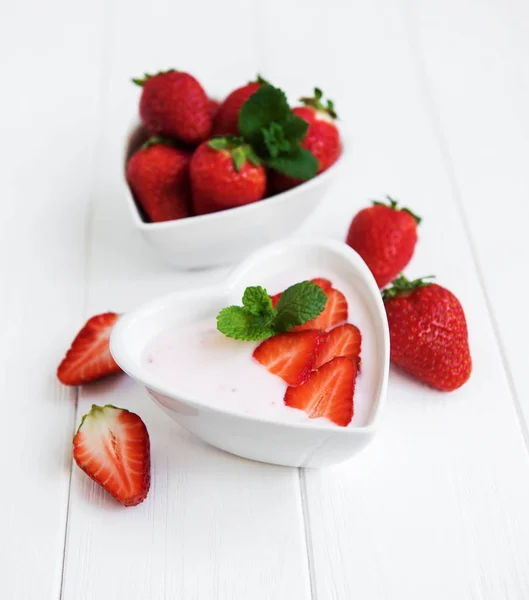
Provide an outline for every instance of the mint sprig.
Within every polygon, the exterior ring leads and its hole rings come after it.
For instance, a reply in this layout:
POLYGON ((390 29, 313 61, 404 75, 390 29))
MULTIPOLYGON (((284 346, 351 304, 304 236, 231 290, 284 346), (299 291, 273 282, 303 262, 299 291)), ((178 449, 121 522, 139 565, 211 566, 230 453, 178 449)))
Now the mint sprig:
POLYGON ((283 91, 265 82, 244 104, 239 112, 238 123, 239 131, 243 139, 252 147, 259 158, 271 168, 291 177, 304 180, 309 179, 315 176, 318 168, 318 161, 312 153, 300 146, 305 137, 308 127, 308 123, 293 113, 289 106, 285 95, 283 91))
POLYGON ((247 341, 257 341, 266 339, 278 333, 286 332, 315 318, 325 309, 327 297, 320 286, 310 281, 303 281, 287 288, 281 296, 275 310, 269 295, 265 289, 260 286, 254 286, 246 288, 242 300, 243 306, 230 306, 221 310, 217 317, 217 329, 226 336, 235 339, 247 341))

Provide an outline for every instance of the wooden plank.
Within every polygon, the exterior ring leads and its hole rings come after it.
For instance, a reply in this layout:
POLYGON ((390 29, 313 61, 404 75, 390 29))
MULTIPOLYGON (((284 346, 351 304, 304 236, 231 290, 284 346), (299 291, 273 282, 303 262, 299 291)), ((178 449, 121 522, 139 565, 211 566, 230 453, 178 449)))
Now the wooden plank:
POLYGON ((2 190, 2 218, 0 222, 0 268, 3 278, 0 306, 2 322, 0 341, 0 392, 2 400, 2 426, 0 458, 3 486, 0 515, 2 580, 1 597, 32 600, 59 598, 63 556, 76 392, 62 387, 55 378, 55 370, 82 318, 84 301, 85 215, 91 188, 94 147, 99 98, 99 73, 102 57, 103 2, 97 1, 84 5, 52 0, 44 5, 37 2, 3 5, 0 20, 0 51, 3 81, 2 92, 0 163, 0 186, 2 190))
MULTIPOLYGON (((133 382, 123 378, 82 391, 77 421, 92 403, 112 403, 136 411, 145 421, 151 436, 153 469, 152 490, 141 507, 122 509, 76 468, 72 482, 63 597, 67 600, 101 598, 125 599, 168 598, 263 599, 275 598, 304 599, 309 597, 308 566, 297 470, 254 463, 225 454, 199 442, 170 421, 133 382)), ((144 2, 118 3, 117 14, 126 11, 128 19, 116 21, 112 36, 112 55, 108 64, 108 100, 96 187, 90 265, 89 313, 111 308, 123 312, 158 294, 220 280, 226 271, 180 273, 164 266, 152 255, 130 223, 121 191, 121 150, 126 129, 137 110, 138 92, 127 79, 134 74, 171 66, 192 71, 211 89, 224 93, 253 77, 257 62, 254 38, 254 17, 244 2, 188 4, 184 25, 178 4, 157 0, 146 14, 144 2), (208 52, 196 50, 196 39, 207 39, 208 52), (227 14, 235 34, 226 33, 218 24, 226 23, 227 14)))
POLYGON ((424 82, 435 99, 432 107, 443 133, 442 143, 450 157, 449 169, 457 185, 462 212, 476 253, 481 276, 495 321, 496 334, 502 345, 502 356, 508 367, 511 383, 527 422, 529 418, 529 383, 526 376, 529 356, 525 343, 529 336, 529 321, 523 318, 526 304, 525 295, 517 290, 529 260, 529 239, 526 234, 526 224, 529 219, 529 174, 527 168, 529 157, 529 66, 526 59, 529 52, 529 4, 519 0, 508 0, 504 2, 465 0, 461 2, 450 1, 442 4, 411 3, 406 13, 426 75, 424 82), (450 44, 441 44, 449 36, 450 44))
MULTIPOLYGON (((429 105, 398 5, 393 2, 349 3, 337 17, 338 3, 322 13, 317 2, 305 2, 302 11, 277 0, 268 3, 263 27, 275 30, 275 39, 287 40, 295 22, 292 45, 280 59, 273 52, 273 38, 263 49, 268 61, 263 73, 275 81, 292 82, 297 95, 318 83, 336 100, 337 109, 352 132, 355 152, 346 174, 305 229, 305 235, 328 234, 343 239, 352 214, 373 197, 390 192, 424 217, 417 253, 407 272, 412 276, 435 273, 440 281, 459 296, 467 312, 474 363, 473 378, 463 389, 447 396, 427 389, 392 371, 388 402, 379 437, 364 454, 337 468, 304 473, 308 508, 315 597, 328 600, 356 598, 401 600, 490 598, 523 600, 529 596, 529 534, 527 454, 509 385, 457 199, 459 191, 449 173, 429 105), (284 56, 294 56, 295 48, 304 60, 288 61, 284 56)), ((462 37, 453 64, 462 59, 471 22, 458 22, 455 7, 435 39, 440 53, 450 44, 449 26, 462 37)), ((433 29, 445 3, 437 3, 433 29)), ((475 147, 469 143, 467 154, 475 147)))

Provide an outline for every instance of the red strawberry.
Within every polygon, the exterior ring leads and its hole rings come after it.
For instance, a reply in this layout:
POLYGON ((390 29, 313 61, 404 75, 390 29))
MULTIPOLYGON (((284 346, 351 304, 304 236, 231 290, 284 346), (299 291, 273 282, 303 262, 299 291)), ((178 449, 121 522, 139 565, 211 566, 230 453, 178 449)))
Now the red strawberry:
POLYGON ((328 299, 325 308, 316 319, 296 327, 291 331, 301 331, 310 329, 327 330, 347 320, 348 316, 348 305, 345 296, 338 290, 332 288, 325 293, 328 299))
POLYGON ((253 357, 272 373, 279 376, 287 383, 295 386, 300 384, 308 378, 314 366, 316 358, 320 349, 326 342, 327 334, 317 331, 305 331, 297 333, 285 333, 276 335, 264 341, 254 350, 253 357))
MULTIPOLYGON (((341 153, 341 142, 339 132, 334 122, 337 117, 332 100, 327 101, 327 106, 322 101, 322 91, 315 87, 315 96, 311 98, 300 98, 305 106, 293 108, 294 114, 308 122, 309 126, 302 146, 314 154, 318 161, 318 173, 325 171, 336 162, 341 153)), ((276 192, 281 192, 303 183, 303 181, 286 176, 274 171, 271 175, 272 183, 272 189, 276 192)))
POLYGON ((198 81, 188 73, 171 70, 153 75, 145 74, 144 79, 132 79, 135 83, 143 88, 140 103, 140 117, 151 135, 160 135, 177 139, 188 144, 197 144, 208 138, 211 132, 212 120, 208 98, 204 90, 198 81))
POLYGON ((208 98, 208 109, 212 120, 214 120, 217 114, 220 107, 220 102, 212 98, 208 98))
POLYGON ((92 405, 90 412, 84 416, 73 442, 73 456, 78 466, 93 480, 100 485, 120 503, 126 506, 134 506, 142 502, 147 496, 150 486, 150 442, 148 432, 141 418, 132 412, 109 405, 103 407, 92 405))
POLYGON ((420 279, 411 282, 401 275, 383 294, 390 332, 390 356, 393 363, 421 381, 442 391, 452 391, 463 385, 470 377, 472 364, 468 340, 467 324, 462 306, 454 294, 439 285, 426 282, 420 279))
POLYGON ((341 426, 348 426, 353 416, 353 401, 357 369, 351 361, 344 357, 336 357, 313 372, 307 380, 298 387, 288 387, 284 397, 284 403, 290 407, 304 410, 310 418, 324 417, 341 426))
POLYGON ((109 341, 112 329, 120 315, 109 312, 90 318, 75 338, 65 357, 60 364, 57 371, 57 377, 64 385, 80 385, 122 371, 114 360, 109 349, 109 341))
POLYGON ((261 86, 266 81, 259 76, 256 81, 248 83, 244 86, 237 89, 230 93, 220 106, 215 118, 213 125, 213 135, 239 135, 238 124, 238 118, 239 112, 242 106, 261 86))
POLYGON ((137 202, 149 220, 155 222, 174 220, 191 216, 191 198, 189 176, 189 153, 174 146, 172 142, 163 138, 153 137, 148 140, 128 161, 126 170, 127 180, 137 202))
MULTIPOLYGON (((322 291, 326 292, 331 289, 332 283, 328 279, 322 278, 315 278, 310 281, 320 286, 324 290, 322 291)), ((271 296, 271 298, 273 307, 275 308, 283 292, 281 292, 271 296)))
POLYGON ((353 218, 345 242, 360 254, 374 276, 379 288, 383 288, 395 278, 407 265, 412 257, 417 240, 417 226, 422 220, 407 209, 397 209, 397 202, 388 196, 389 205, 376 201, 373 206, 362 210, 353 218))
POLYGON ((331 360, 335 357, 340 356, 346 357, 358 366, 360 361, 361 341, 361 334, 358 328, 354 325, 347 323, 334 328, 328 332, 327 342, 320 350, 317 357, 315 368, 318 368, 331 360))
POLYGON ((191 158, 190 171, 194 211, 199 215, 236 207, 255 202, 263 198, 266 188, 266 171, 249 146, 240 139, 216 138, 200 145, 191 158))

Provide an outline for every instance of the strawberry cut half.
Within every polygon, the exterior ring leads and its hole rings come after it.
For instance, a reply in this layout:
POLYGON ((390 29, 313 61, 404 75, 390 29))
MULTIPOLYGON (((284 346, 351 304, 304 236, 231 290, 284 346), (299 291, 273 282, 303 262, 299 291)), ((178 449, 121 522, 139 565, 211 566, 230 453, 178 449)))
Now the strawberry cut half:
POLYGON ((357 370, 356 366, 348 359, 344 357, 335 357, 318 369, 314 371, 306 381, 297 387, 289 386, 286 391, 284 398, 285 405, 305 411, 309 418, 325 417, 337 425, 346 427, 351 421, 355 410, 353 401, 357 370))
POLYGON ((294 386, 299 385, 308 378, 313 369, 320 347, 325 344, 328 335, 319 331, 304 331, 297 333, 288 332, 276 335, 262 342, 254 351, 253 357, 272 373, 279 376, 288 384, 294 386))
POLYGON ((335 288, 332 288, 325 292, 328 298, 325 308, 320 315, 314 319, 292 329, 294 332, 312 329, 327 330, 347 320, 348 316, 348 305, 345 296, 335 288))
POLYGON ((142 502, 147 496, 150 486, 150 439, 145 425, 139 416, 127 410, 108 405, 102 407, 93 405, 89 413, 83 417, 79 428, 73 442, 73 455, 76 463, 90 478, 100 485, 119 502, 126 506, 134 506, 142 502))
POLYGON ((65 357, 60 364, 57 371, 57 377, 64 385, 81 385, 122 371, 114 360, 109 350, 109 341, 112 329, 119 317, 116 313, 108 312, 90 318, 75 338, 65 357))
POLYGON ((314 368, 318 368, 338 356, 346 357, 358 366, 360 362, 361 343, 362 339, 360 331, 355 325, 347 323, 336 327, 328 332, 328 336, 327 343, 320 348, 314 368))

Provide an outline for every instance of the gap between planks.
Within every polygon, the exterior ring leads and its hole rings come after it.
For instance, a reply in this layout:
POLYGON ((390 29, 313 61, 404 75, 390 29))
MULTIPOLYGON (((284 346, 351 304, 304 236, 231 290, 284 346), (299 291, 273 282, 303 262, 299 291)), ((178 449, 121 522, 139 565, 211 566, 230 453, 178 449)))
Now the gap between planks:
MULTIPOLYGON (((115 0, 105 3, 103 34, 103 48, 100 59, 99 94, 97 110, 98 116, 98 130, 94 144, 91 165, 92 178, 89 196, 85 211, 83 272, 84 270, 84 287, 82 313, 82 317, 86 317, 89 295, 89 287, 91 275, 90 258, 93 243, 92 236, 94 230, 93 223, 97 175, 100 165, 98 150, 104 140, 104 131, 103 122, 109 99, 111 35, 114 28, 116 13, 115 0)), ((74 462, 72 454, 69 474, 65 524, 60 583, 58 599, 62 600, 66 567, 70 514, 70 507, 74 462)), ((73 423, 71 435, 73 441, 77 429, 78 415, 80 401, 81 387, 77 386, 75 392, 75 401, 73 423)))
POLYGON ((305 545, 307 560, 309 579, 309 592, 311 600, 317 600, 317 593, 315 567, 312 532, 309 508, 308 503, 308 495, 305 472, 305 468, 298 467, 299 486, 303 526, 305 537, 305 545))

